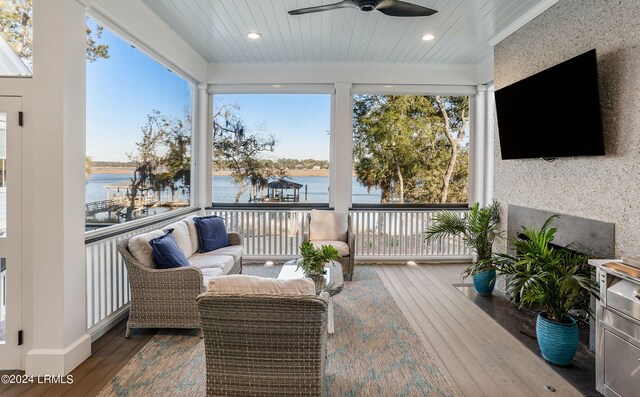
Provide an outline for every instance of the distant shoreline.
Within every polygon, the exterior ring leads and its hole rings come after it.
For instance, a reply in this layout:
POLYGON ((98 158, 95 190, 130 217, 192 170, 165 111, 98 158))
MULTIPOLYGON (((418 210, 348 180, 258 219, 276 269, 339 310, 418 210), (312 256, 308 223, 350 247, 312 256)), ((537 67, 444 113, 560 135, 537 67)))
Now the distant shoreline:
MULTIPOLYGON (((329 176, 329 169, 293 169, 287 171, 288 176, 294 177, 317 176, 329 176)), ((131 167, 92 167, 92 174, 123 174, 132 175, 135 169, 131 167)), ((212 176, 228 176, 231 174, 231 170, 212 170, 212 176)))

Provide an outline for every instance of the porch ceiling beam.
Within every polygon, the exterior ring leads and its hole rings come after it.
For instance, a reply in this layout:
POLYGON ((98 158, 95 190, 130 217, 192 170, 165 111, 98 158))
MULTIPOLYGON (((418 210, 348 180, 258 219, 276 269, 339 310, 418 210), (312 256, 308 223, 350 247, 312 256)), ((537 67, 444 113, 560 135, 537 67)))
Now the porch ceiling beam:
POLYGON ((331 84, 337 82, 349 82, 353 84, 417 85, 461 85, 476 86, 478 82, 478 69, 476 65, 428 65, 406 64, 343 64, 333 63, 329 64, 305 63, 255 63, 251 64, 208 64, 208 84, 331 84))

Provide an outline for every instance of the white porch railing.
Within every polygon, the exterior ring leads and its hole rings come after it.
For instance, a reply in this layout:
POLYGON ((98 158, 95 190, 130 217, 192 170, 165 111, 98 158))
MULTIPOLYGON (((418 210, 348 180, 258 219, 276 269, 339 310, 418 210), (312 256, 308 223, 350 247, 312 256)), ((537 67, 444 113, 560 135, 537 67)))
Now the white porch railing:
POLYGON ((154 217, 150 220, 135 221, 132 225, 125 224, 86 233, 85 241, 87 294, 86 315, 88 332, 95 339, 108 330, 111 324, 118 321, 128 308, 130 300, 130 293, 126 269, 121 255, 117 252, 116 245, 118 240, 125 239, 141 233, 160 228, 183 218, 188 214, 195 212, 192 208, 187 210, 178 210, 154 217))
MULTIPOLYGON (((459 237, 442 238, 427 244, 424 240, 424 233, 432 223, 433 215, 442 209, 437 208, 429 209, 383 209, 374 208, 351 210, 353 230, 356 235, 356 259, 448 259, 464 259, 470 256, 470 251, 459 237)), ((246 258, 258 257, 275 259, 298 256, 306 225, 308 209, 276 208, 208 208, 208 214, 224 217, 228 230, 237 232, 242 236, 246 258)), ((446 209, 462 216, 466 213, 466 209, 446 209)))
POLYGON ((210 208, 206 211, 211 215, 216 215, 224 218, 228 230, 236 232, 243 238, 244 256, 250 259, 258 257, 276 259, 295 256, 299 255, 299 247, 303 240, 303 234, 306 227, 307 215, 311 209, 276 208, 278 209, 261 208, 215 209, 210 208))
MULTIPOLYGON (((471 255, 469 248, 464 244, 459 236, 445 237, 429 242, 424 241, 426 231, 433 223, 433 216, 438 212, 444 210, 439 208, 431 209, 408 209, 357 209, 351 211, 353 227, 356 238, 356 258, 381 259, 392 257, 405 257, 415 259, 429 259, 464 258, 471 255)), ((449 209, 445 208, 461 217, 466 213, 467 209, 449 209)))

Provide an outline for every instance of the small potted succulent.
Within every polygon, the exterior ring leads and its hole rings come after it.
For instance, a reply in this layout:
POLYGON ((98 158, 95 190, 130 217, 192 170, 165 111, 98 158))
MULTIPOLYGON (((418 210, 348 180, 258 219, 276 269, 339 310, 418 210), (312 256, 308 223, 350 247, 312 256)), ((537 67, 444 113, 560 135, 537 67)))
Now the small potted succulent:
POLYGON ((495 238, 501 237, 499 203, 494 200, 490 206, 482 207, 476 202, 470 209, 468 213, 461 217, 450 211, 442 211, 435 214, 433 218, 434 224, 426 230, 426 240, 431 241, 441 237, 459 235, 467 246, 473 248, 478 259, 468 267, 463 274, 463 279, 472 275, 475 291, 481 296, 490 296, 495 286, 496 276, 496 269, 492 261, 492 249, 495 238))
POLYGON ((316 284, 316 289, 317 291, 321 290, 325 282, 324 275, 326 273, 325 266, 328 262, 339 258, 338 251, 332 246, 328 245, 324 245, 317 249, 310 241, 306 241, 301 244, 300 249, 303 258, 298 259, 298 268, 302 267, 305 276, 311 278, 316 284))

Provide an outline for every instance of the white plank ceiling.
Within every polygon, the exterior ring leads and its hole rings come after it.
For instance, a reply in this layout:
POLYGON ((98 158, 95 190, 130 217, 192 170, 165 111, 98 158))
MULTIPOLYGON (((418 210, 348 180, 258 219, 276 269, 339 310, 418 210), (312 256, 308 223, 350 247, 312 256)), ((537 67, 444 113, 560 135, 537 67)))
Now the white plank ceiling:
POLYGON ((287 15, 288 10, 338 2, 333 0, 144 0, 145 4, 162 18, 210 63, 270 63, 291 62, 342 63, 476 64, 491 56, 491 48, 486 42, 543 0, 412 0, 413 3, 438 10, 438 14, 428 17, 404 18, 387 16, 378 11, 364 12, 353 9, 343 9, 298 16, 287 15), (246 37, 247 32, 260 32, 263 37, 258 40, 251 40, 246 37), (424 41, 420 38, 427 33, 435 34, 435 41, 424 41))

